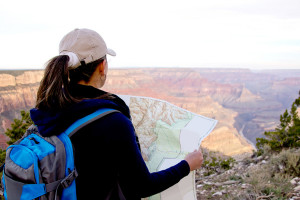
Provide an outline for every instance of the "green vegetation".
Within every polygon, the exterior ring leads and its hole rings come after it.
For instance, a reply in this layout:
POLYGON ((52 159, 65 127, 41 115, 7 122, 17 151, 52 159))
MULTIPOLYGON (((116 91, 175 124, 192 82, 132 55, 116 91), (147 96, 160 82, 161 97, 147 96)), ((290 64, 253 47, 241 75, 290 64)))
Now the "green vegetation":
POLYGON ((257 154, 258 156, 269 157, 268 163, 262 168, 258 168, 249 172, 249 176, 246 177, 246 181, 252 185, 255 194, 261 194, 267 196, 271 199, 285 199, 292 190, 292 185, 290 184, 290 180, 295 177, 299 177, 300 175, 300 118, 297 110, 300 105, 300 90, 299 92, 299 96, 292 104, 290 111, 286 110, 280 117, 280 123, 274 131, 264 132, 265 138, 257 138, 257 143, 256 145, 258 149, 257 154))
POLYGON ((220 157, 217 157, 213 156, 208 159, 209 158, 204 158, 204 161, 202 167, 206 169, 207 170, 204 175, 207 176, 208 176, 216 172, 217 169, 229 170, 235 162, 235 160, 231 157, 226 158, 224 159, 220 157))
POLYGON ((283 149, 300 147, 300 118, 298 114, 297 109, 300 105, 300 90, 299 92, 299 96, 292 104, 290 112, 289 113, 287 109, 280 117, 280 123, 277 128, 273 131, 269 131, 264 133, 264 134, 266 138, 258 138, 256 139, 257 143, 256 145, 258 150, 258 155, 264 154, 263 150, 265 145, 271 147, 269 148, 273 151, 280 151, 283 149))
MULTIPOLYGON (((269 199, 286 199, 289 193, 293 190, 293 186, 291 185, 290 180, 300 175, 300 168, 299 170, 300 162, 300 149, 292 148, 294 149, 285 149, 278 153, 277 152, 273 152, 267 155, 271 155, 267 164, 264 164, 263 167, 254 168, 248 171, 249 175, 245 177, 244 181, 252 185, 252 190, 250 193, 257 195, 258 194, 264 196, 269 196, 269 199)), ((264 153, 263 156, 266 156, 264 153)))
POLYGON ((21 119, 14 119, 14 123, 11 124, 11 129, 6 129, 8 130, 4 133, 11 139, 8 142, 9 145, 14 143, 22 137, 28 128, 29 126, 33 124, 33 121, 31 120, 29 112, 25 112, 23 109, 21 112, 21 119))
MULTIPOLYGON (((9 144, 9 145, 14 143, 20 139, 24 134, 29 126, 33 124, 33 121, 31 120, 29 112, 23 110, 19 113, 21 114, 21 119, 14 119, 14 121, 11 125, 11 129, 7 129, 5 133, 10 139, 7 143, 9 144)), ((5 150, 1 150, 0 148, 0 166, 5 162, 6 152, 5 150)), ((0 200, 4 200, 4 196, 0 196, 0 200)), ((0 177, 2 177, 2 173, 1 171, 0 177)))
MULTIPOLYGON (((11 125, 11 129, 7 129, 5 133, 10 139, 7 143, 10 145, 14 143, 20 139, 24 134, 29 126, 33 124, 32 120, 31 120, 29 112, 23 110, 19 113, 21 114, 21 119, 14 119, 14 121, 11 125)), ((6 151, 4 150, 0 150, 0 163, 1 165, 4 163, 6 151)))
POLYGON ((292 185, 291 180, 296 177, 300 177, 300 117, 297 111, 300 105, 300 91, 299 96, 292 104, 290 111, 286 110, 280 117, 280 123, 274 131, 264 132, 265 138, 257 138, 257 145, 258 151, 251 157, 246 158, 227 173, 223 173, 225 170, 230 169, 235 162, 232 158, 224 159, 214 155, 212 156, 210 151, 204 158, 203 168, 205 168, 203 175, 206 176, 217 173, 218 175, 211 176, 208 180, 211 182, 216 182, 221 183, 227 180, 237 181, 239 185, 235 184, 222 188, 218 188, 213 184, 203 186, 203 190, 208 190, 212 193, 207 193, 206 199, 243 199, 247 200, 262 199, 278 200, 289 199, 293 196, 296 196, 294 191, 295 185, 292 185), (226 195, 219 197, 213 196, 214 193, 219 190, 225 190, 226 195))
POLYGON ((0 150, 0 166, 4 163, 6 155, 6 151, 1 149, 0 150))
POLYGON ((274 176, 280 175, 282 176, 289 177, 299 177, 300 175, 300 149, 289 149, 281 151, 279 154, 274 154, 271 159, 270 161, 272 168, 272 172, 274 176))

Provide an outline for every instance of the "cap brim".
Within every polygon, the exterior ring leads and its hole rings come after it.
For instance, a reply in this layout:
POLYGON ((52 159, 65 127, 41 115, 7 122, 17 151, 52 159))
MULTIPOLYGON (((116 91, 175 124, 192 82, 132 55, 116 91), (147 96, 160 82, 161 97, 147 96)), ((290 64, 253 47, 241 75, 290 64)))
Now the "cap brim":
POLYGON ((113 50, 108 48, 107 50, 107 54, 111 55, 112 56, 116 56, 116 52, 113 50))

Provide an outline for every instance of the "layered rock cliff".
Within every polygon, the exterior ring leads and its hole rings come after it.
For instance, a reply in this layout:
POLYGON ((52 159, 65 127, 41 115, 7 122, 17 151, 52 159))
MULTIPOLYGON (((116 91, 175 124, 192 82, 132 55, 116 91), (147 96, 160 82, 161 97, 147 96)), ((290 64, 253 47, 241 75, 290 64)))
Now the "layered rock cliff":
POLYGON ((0 129, 1 136, 0 137, 0 148, 4 148, 7 146, 5 141, 8 139, 4 134, 5 130, 10 127, 10 125, 13 121, 14 118, 20 118, 20 110, 28 110, 34 106, 39 83, 43 75, 43 71, 22 71, 20 72, 9 71, 0 73, 0 120, 1 124, 0 129))
MULTIPOLYGON (((276 126, 280 115, 284 109, 289 108, 290 104, 297 96, 300 83, 300 77, 286 77, 265 73, 254 73, 249 70, 229 69, 196 69, 164 68, 146 68, 142 69, 110 69, 108 74, 107 81, 103 89, 118 94, 127 94, 139 96, 146 96, 160 99, 168 101, 178 106, 201 115, 217 119, 219 122, 214 131, 203 141, 202 145, 210 150, 219 151, 227 155, 233 155, 253 151, 251 143, 255 143, 255 137, 262 137, 262 133, 266 130, 271 130, 276 126)), ((0 120, 1 124, 0 131, 2 135, 14 118, 19 117, 19 110, 28 110, 34 106, 38 87, 43 75, 43 70, 38 71, 4 71, 0 72, 0 120)), ((1 136, 0 141, 2 141, 6 138, 1 136)))

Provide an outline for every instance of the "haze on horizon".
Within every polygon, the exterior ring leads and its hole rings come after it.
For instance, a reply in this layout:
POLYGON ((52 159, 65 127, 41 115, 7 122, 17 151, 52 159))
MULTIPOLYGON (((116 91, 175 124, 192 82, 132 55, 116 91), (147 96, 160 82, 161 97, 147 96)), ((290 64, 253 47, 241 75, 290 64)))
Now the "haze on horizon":
POLYGON ((100 33, 106 41, 108 47, 114 49, 117 53, 116 57, 110 59, 110 68, 139 67, 189 67, 220 68, 281 69, 285 68, 294 69, 300 69, 300 0, 230 0, 226 1, 218 0, 205 1, 193 0, 180 1, 176 0, 159 0, 147 1, 143 0, 79 1, 59 1, 17 0, 15 1, 2 1, 0 9, 0 52, 1 58, 0 69, 42 69, 47 61, 58 54, 58 45, 61 38, 68 32, 76 28, 90 28, 100 33))

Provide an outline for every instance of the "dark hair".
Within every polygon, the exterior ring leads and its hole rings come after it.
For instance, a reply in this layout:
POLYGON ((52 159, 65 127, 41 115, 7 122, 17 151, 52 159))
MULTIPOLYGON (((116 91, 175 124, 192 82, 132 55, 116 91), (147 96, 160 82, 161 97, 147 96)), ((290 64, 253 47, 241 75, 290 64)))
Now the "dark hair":
POLYGON ((70 82, 78 83, 80 80, 84 80, 85 82, 89 81, 96 68, 106 57, 101 58, 93 62, 87 64, 83 63, 78 67, 69 71, 69 67, 68 69, 69 56, 65 55, 59 55, 49 60, 45 69, 44 76, 41 82, 37 93, 36 108, 41 109, 53 109, 55 110, 62 109, 73 103, 80 102, 78 101, 82 100, 72 96, 70 92, 70 82))
POLYGON ((103 57, 95 61, 88 64, 82 63, 81 66, 78 67, 69 71, 69 75, 71 82, 77 83, 82 80, 86 82, 88 82, 89 81, 91 76, 94 72, 98 65, 103 62, 106 58, 106 56, 103 57))

